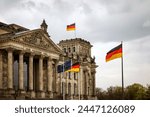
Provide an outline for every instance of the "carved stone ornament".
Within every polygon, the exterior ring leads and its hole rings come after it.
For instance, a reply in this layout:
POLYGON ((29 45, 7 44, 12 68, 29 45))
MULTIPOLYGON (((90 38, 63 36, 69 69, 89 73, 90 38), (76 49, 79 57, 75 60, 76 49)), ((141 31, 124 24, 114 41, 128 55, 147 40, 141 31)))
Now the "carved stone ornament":
POLYGON ((38 47, 40 47, 50 50, 54 52, 56 51, 53 45, 39 32, 35 32, 31 34, 30 34, 20 37, 19 36, 19 41, 24 42, 29 44, 34 45, 38 47))

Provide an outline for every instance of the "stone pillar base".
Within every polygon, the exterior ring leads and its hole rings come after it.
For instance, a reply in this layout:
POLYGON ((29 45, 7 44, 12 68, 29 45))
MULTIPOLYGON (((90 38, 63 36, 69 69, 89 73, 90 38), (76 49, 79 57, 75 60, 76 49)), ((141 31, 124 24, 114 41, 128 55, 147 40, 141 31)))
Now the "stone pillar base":
POLYGON ((12 89, 3 89, 1 93, 1 97, 0 95, 1 99, 8 100, 6 99, 11 100, 16 99, 14 98, 15 96, 15 91, 12 89))
POLYGON ((35 92, 34 91, 30 91, 30 96, 31 98, 35 98, 35 92))
POLYGON ((54 97, 53 92, 49 91, 48 94, 48 98, 53 99, 53 95, 54 97))
POLYGON ((16 99, 25 99, 26 93, 26 91, 24 90, 19 90, 17 93, 16 99))
POLYGON ((7 94, 10 95, 14 95, 15 93, 14 89, 7 89, 7 94))
POLYGON ((25 99, 26 93, 26 91, 24 90, 17 90, 19 91, 15 92, 15 99, 19 100, 20 99, 25 99))
POLYGON ((82 95, 80 95, 80 100, 84 100, 84 96, 82 95))
POLYGON ((73 95, 71 95, 70 98, 70 100, 73 100, 73 95))
POLYGON ((38 91, 36 95, 37 98, 40 99, 44 99, 45 97, 45 92, 43 91, 38 91))
POLYGON ((66 95, 66 99, 69 100, 73 100, 73 95, 66 95))
POLYGON ((37 96, 35 96, 35 92, 33 90, 29 90, 31 91, 28 91, 27 96, 28 99, 33 99, 37 96))

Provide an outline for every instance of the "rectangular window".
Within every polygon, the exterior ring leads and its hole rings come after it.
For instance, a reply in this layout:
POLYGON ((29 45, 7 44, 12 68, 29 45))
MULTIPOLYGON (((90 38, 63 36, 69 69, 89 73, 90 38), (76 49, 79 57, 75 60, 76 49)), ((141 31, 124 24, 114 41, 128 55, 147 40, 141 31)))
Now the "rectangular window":
POLYGON ((74 97, 76 95, 76 91, 77 87, 75 83, 74 85, 74 97))
POLYGON ((71 72, 68 72, 68 76, 70 80, 71 78, 71 72))
POLYGON ((70 53, 71 52, 71 48, 68 48, 68 52, 70 53))
POLYGON ((74 80, 76 80, 76 73, 74 71, 74 80))
POLYGON ((71 83, 69 83, 68 86, 68 95, 71 96, 71 83))
POLYGON ((61 93, 62 94, 64 94, 64 83, 62 81, 62 85, 61 90, 62 88, 61 93))
POLYGON ((74 46, 73 48, 73 52, 75 52, 76 51, 74 46))
POLYGON ((66 53, 67 52, 65 47, 64 49, 64 53, 66 53))

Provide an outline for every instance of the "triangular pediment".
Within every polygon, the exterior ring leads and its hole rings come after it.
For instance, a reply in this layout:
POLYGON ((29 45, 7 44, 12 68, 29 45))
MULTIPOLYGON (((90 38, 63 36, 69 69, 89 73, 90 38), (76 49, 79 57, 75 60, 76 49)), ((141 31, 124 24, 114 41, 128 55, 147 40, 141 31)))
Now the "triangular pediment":
POLYGON ((17 41, 33 46, 39 48, 48 50, 52 52, 58 53, 62 53, 62 52, 58 46, 47 36, 49 35, 47 35, 42 31, 44 30, 38 29, 37 30, 27 31, 19 33, 17 33, 15 37, 12 39, 16 39, 14 40, 17 41))
POLYGON ((0 35, 3 34, 11 33, 15 33, 23 31, 27 31, 28 29, 24 27, 20 26, 16 24, 6 24, 2 22, 0 22, 0 35))
POLYGON ((11 33, 12 31, 7 24, 0 22, 0 35, 7 34, 7 33, 11 33))
POLYGON ((0 29, 0 35, 9 33, 9 32, 3 29, 0 29))

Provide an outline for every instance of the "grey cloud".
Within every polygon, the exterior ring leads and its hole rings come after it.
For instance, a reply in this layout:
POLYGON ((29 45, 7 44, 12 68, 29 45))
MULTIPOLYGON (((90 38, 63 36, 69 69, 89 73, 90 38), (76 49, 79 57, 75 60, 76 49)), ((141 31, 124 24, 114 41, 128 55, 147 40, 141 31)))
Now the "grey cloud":
POLYGON ((19 3, 20 5, 21 0, 12 0, 14 1, 6 0, 0 0, 0 13, 3 14, 9 11, 9 13, 11 9, 14 8, 18 7, 19 3))
POLYGON ((36 4, 32 1, 24 1, 23 3, 22 1, 21 7, 23 7, 25 9, 32 9, 36 7, 36 4))
POLYGON ((143 27, 150 27, 150 20, 148 20, 143 23, 143 27))
POLYGON ((99 18, 97 14, 95 15, 93 14, 92 16, 94 17, 87 16, 86 23, 87 21, 87 28, 89 27, 90 36, 92 36, 90 38, 94 37, 95 40, 93 41, 112 41, 129 40, 133 40, 137 38, 143 37, 149 35, 150 29, 150 28, 143 28, 143 23, 144 25, 145 20, 150 19, 150 14, 149 16, 150 9, 148 4, 150 3, 148 0, 144 0, 143 2, 139 0, 137 0, 137 2, 134 0, 131 2, 132 1, 127 1, 113 0, 106 0, 105 2, 102 0, 100 0, 100 3, 105 3, 105 5, 101 7, 106 10, 106 13, 103 15, 102 16, 100 12, 99 14, 99 18))
POLYGON ((81 10, 82 14, 83 13, 86 15, 90 15, 88 14, 92 13, 92 11, 91 4, 87 4, 86 2, 82 1, 81 3, 80 1, 79 7, 83 8, 81 10))
POLYGON ((36 1, 32 0, 0 0, 0 11, 1 15, 0 18, 3 16, 8 22, 19 23, 24 25, 22 26, 27 26, 34 27, 39 26, 42 19, 46 19, 49 26, 48 30, 51 36, 51 33, 58 42, 58 38, 60 41, 60 37, 65 38, 64 32, 65 28, 64 26, 69 22, 74 22, 74 18, 78 20, 76 22, 78 26, 77 30, 78 34, 77 35, 86 39, 94 43, 100 41, 106 42, 110 41, 131 40, 149 35, 150 30, 149 26, 150 26, 149 20, 150 22, 150 10, 149 6, 150 2, 149 0, 111 0, 91 0, 87 1, 83 0, 79 1, 73 0, 56 0, 44 1, 40 0, 36 1))

